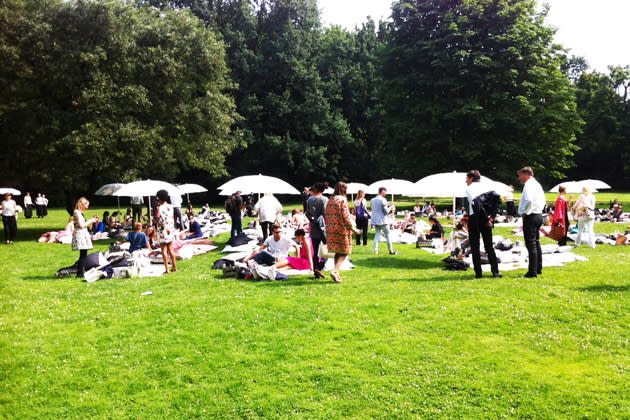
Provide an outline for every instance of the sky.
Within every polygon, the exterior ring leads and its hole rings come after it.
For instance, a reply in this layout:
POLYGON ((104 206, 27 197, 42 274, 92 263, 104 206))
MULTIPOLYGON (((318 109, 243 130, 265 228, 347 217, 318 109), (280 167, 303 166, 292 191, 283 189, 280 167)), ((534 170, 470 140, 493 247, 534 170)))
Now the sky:
MULTIPOLYGON (((630 66, 630 48, 627 44, 628 32, 627 27, 630 22, 630 0, 547 0, 550 9, 546 22, 557 29, 555 41, 570 49, 570 54, 585 57, 591 68, 607 74, 607 65, 630 66)), ((369 14, 375 21, 388 19, 392 0, 318 0, 324 25, 340 25, 348 29, 361 25, 369 14)))

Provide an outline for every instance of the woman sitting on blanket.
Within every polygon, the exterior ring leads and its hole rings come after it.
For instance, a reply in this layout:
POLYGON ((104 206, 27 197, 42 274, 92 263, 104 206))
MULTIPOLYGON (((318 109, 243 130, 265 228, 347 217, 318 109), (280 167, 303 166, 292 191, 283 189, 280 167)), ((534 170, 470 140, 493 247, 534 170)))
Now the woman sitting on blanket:
POLYGON ((295 232, 295 238, 300 248, 299 256, 294 257, 290 256, 283 260, 279 261, 273 265, 277 268, 281 268, 289 265, 293 268, 299 270, 308 270, 312 272, 313 268, 313 249, 311 239, 306 237, 304 229, 297 229, 295 232))

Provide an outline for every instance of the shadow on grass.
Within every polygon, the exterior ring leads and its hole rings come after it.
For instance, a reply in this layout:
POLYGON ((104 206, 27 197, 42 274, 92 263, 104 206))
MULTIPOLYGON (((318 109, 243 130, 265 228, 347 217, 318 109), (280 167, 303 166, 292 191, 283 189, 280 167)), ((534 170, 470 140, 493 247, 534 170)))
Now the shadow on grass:
POLYGON ((625 292, 630 291, 630 286, 618 286, 602 284, 603 285, 597 285, 586 287, 576 288, 576 290, 584 292, 625 292))
POLYGON ((444 268, 445 264, 441 261, 435 261, 416 258, 406 258, 399 255, 396 256, 384 255, 381 257, 371 257, 363 259, 358 263, 361 267, 372 268, 382 268, 405 269, 429 269, 444 268))
POLYGON ((61 280, 66 280, 75 279, 76 281, 76 276, 70 276, 56 277, 53 273, 52 275, 46 276, 24 276, 20 277, 20 280, 27 281, 42 281, 61 280))

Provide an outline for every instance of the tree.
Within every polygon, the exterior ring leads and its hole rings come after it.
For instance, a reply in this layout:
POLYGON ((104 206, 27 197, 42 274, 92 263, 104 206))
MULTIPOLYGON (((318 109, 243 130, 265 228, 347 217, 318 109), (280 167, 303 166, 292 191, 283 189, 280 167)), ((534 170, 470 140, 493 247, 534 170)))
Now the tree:
POLYGON ((15 1, 7 12, 11 20, 22 21, 42 30, 9 36, 16 59, 13 71, 3 68, 0 78, 16 94, 3 99, 0 117, 2 137, 8 139, 20 161, 4 156, 3 162, 9 173, 18 174, 33 186, 38 180, 63 186, 69 199, 75 198, 76 193, 105 180, 129 180, 148 176, 171 179, 182 169, 200 168, 214 175, 224 174, 224 159, 240 142, 231 129, 238 116, 232 99, 223 92, 228 88, 223 45, 186 10, 160 12, 152 8, 134 8, 118 2, 84 2, 60 3, 43 1, 34 8, 15 1))
POLYGON ((583 132, 578 135, 576 143, 580 149, 575 156, 576 169, 572 171, 573 178, 593 178, 606 180, 614 187, 623 187, 630 179, 630 167, 627 163, 630 158, 630 104, 628 98, 628 88, 630 84, 630 68, 610 67, 609 74, 602 74, 597 72, 583 73, 576 82, 578 112, 585 122, 583 132))
POLYGON ((455 169, 479 168, 486 173, 506 179, 514 178, 514 170, 526 164, 532 166, 543 176, 560 177, 571 164, 571 156, 575 150, 574 137, 580 126, 572 87, 560 70, 562 59, 557 46, 552 44, 553 30, 543 24, 546 11, 535 13, 534 0, 451 0, 441 1, 415 0, 394 3, 389 43, 382 60, 384 86, 382 99, 386 111, 385 134, 390 140, 388 156, 393 156, 401 174, 416 178, 431 172, 455 169))

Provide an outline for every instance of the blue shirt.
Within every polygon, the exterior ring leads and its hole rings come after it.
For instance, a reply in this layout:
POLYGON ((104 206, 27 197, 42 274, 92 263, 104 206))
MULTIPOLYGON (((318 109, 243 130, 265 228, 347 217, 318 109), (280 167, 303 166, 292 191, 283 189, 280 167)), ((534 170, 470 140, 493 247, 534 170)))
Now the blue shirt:
POLYGON ((96 223, 96 227, 93 223, 90 227, 90 230, 92 234, 98 233, 100 232, 102 233, 104 229, 103 222, 101 221, 99 221, 97 225, 96 223))
POLYGON ((372 225, 383 225, 388 224, 387 217, 389 210, 386 199, 380 195, 379 195, 371 200, 372 220, 372 225))
POLYGON ((126 239, 130 244, 129 252, 133 252, 141 249, 146 248, 147 238, 144 232, 130 232, 126 237, 126 239))
POLYGON ((194 221, 193 220, 190 224, 189 228, 189 232, 194 233, 194 234, 186 238, 186 240, 194 239, 197 238, 201 238, 203 235, 201 228, 201 227, 198 222, 194 221))

